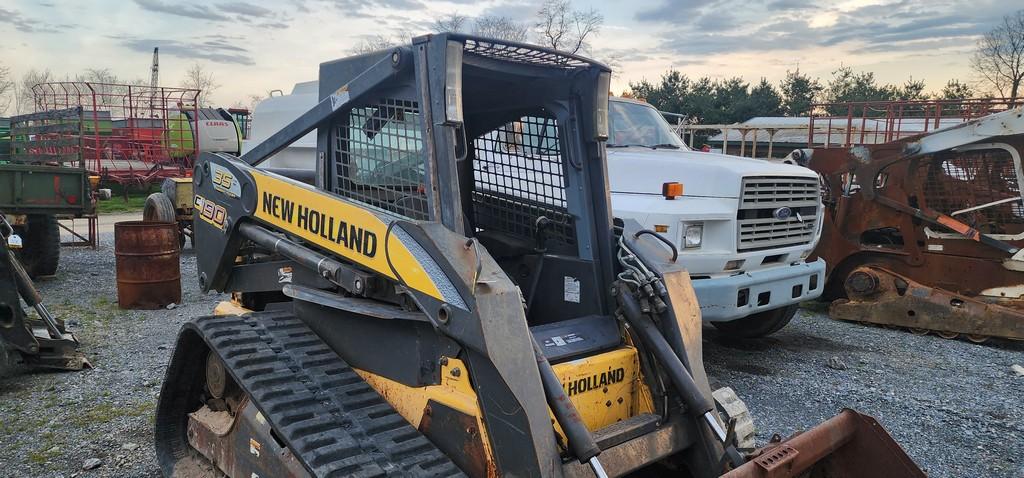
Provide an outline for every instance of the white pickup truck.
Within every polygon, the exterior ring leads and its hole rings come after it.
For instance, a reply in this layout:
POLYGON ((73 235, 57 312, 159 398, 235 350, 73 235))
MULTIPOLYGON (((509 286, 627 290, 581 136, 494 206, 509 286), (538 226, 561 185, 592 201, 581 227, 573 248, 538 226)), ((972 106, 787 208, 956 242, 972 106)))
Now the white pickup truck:
POLYGON ((649 229, 659 232, 677 245, 680 259, 690 273, 704 319, 728 335, 757 338, 778 331, 792 319, 799 302, 816 298, 822 294, 825 266, 823 260, 805 261, 820 237, 822 209, 818 174, 804 167, 725 155, 692 151, 686 147, 655 108, 641 101, 613 97, 609 105, 610 137, 607 143, 609 175, 614 215, 634 219, 649 229))
MULTIPOLYGON (((689 270, 705 322, 710 322, 727 334, 745 337, 762 337, 783 328, 792 318, 799 302, 821 296, 825 265, 820 259, 810 263, 804 261, 820 238, 822 210, 818 175, 803 167, 689 150, 654 107, 639 101, 613 98, 609 104, 610 137, 607 145, 612 204, 616 217, 632 218, 676 243, 681 262, 689 270)), ((243 146, 244 152, 315 105, 317 82, 297 84, 291 95, 271 97, 255 107, 252 134, 243 146)), ((305 168, 314 163, 315 139, 312 133, 265 163, 269 167, 305 168)), ((492 138, 506 146, 512 140, 492 138)), ((518 126, 535 129, 539 125, 518 126)))

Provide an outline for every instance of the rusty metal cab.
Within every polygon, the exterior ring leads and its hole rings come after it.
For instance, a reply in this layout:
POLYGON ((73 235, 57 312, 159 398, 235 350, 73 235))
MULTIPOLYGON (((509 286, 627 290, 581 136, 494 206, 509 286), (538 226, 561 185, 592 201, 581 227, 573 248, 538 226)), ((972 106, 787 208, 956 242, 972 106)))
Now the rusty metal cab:
POLYGON ((1024 213, 1021 155, 1024 144, 1024 124, 1021 107, 1005 109, 1005 105, 967 101, 960 103, 937 102, 928 109, 920 109, 931 116, 916 119, 919 128, 906 128, 912 121, 890 114, 872 118, 865 113, 842 120, 846 134, 846 147, 819 147, 799 152, 808 160, 808 166, 822 175, 826 207, 823 236, 813 255, 824 258, 829 266, 824 297, 834 300, 829 313, 836 319, 900 326, 920 334, 932 332, 946 338, 961 336, 978 343, 990 337, 1024 339, 1024 287, 1024 263, 1020 251, 1024 244, 1024 213), (877 138, 864 137, 866 129, 857 125, 877 120, 884 134, 877 138))

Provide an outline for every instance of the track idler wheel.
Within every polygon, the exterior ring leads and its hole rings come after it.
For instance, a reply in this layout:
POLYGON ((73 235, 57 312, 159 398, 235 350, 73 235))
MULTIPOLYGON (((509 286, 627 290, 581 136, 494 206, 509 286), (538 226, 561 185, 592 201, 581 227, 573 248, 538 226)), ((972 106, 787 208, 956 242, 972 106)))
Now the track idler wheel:
POLYGON ((865 270, 857 270, 849 275, 846 280, 845 285, 847 292, 852 296, 865 297, 873 295, 879 290, 880 281, 877 275, 865 270))
POLYGON ((244 394, 226 370, 223 361, 211 350, 207 357, 205 370, 206 380, 206 389, 211 397, 207 404, 212 410, 229 411, 232 415, 237 412, 244 398, 244 394))

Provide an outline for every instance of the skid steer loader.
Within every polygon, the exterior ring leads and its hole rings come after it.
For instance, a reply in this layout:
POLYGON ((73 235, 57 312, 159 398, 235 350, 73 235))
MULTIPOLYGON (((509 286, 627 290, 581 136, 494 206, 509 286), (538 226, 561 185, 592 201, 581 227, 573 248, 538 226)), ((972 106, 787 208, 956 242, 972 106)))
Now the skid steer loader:
POLYGON ((671 476, 795 476, 802 473, 856 476, 924 476, 877 422, 849 410, 808 432, 757 451, 751 461, 736 447, 737 420, 720 417, 702 364, 700 312, 686 271, 678 265, 672 243, 632 222, 612 221, 605 164, 609 69, 587 59, 532 46, 454 34, 417 37, 411 45, 321 64, 321 103, 240 158, 221 153, 202 154, 195 166, 195 235, 199 280, 203 290, 232 291, 235 300, 218 306, 218 315, 194 319, 183 327, 173 352, 158 404, 154 443, 166 476, 276 477, 281 476, 621 476, 636 472, 664 472, 671 476), (315 171, 259 169, 263 160, 315 129, 319 144, 315 171))
POLYGON ((1024 208, 1021 155, 1024 150, 1024 108, 1017 107, 932 132, 878 144, 849 147, 798 150, 794 153, 808 161, 808 167, 821 174, 827 194, 822 238, 812 256, 824 258, 829 268, 823 297, 833 300, 829 314, 836 319, 907 328, 917 334, 934 333, 945 338, 964 337, 973 342, 983 342, 992 337, 1024 340, 1024 208))

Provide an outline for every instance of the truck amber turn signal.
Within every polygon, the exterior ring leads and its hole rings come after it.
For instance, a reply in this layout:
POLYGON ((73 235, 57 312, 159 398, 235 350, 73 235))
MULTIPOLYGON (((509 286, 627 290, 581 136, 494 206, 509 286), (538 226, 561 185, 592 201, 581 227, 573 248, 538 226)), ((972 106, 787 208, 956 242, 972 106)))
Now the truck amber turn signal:
POLYGON ((683 195, 683 185, 678 182, 667 182, 662 184, 662 193, 664 197, 668 200, 673 200, 677 197, 683 195))

